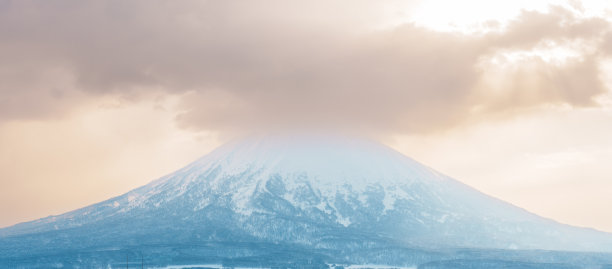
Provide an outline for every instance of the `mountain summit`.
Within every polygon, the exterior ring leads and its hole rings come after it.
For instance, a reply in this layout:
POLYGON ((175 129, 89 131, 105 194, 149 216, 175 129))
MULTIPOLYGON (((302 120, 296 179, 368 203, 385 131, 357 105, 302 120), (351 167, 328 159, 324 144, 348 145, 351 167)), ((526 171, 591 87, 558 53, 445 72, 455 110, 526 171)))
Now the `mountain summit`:
POLYGON ((30 268, 34 265, 58 264, 69 267, 78 265, 76 257, 84 264, 102 266, 120 264, 126 253, 141 255, 149 262, 156 265, 199 263, 262 265, 271 266, 280 262, 293 262, 302 264, 350 263, 416 265, 453 255, 467 258, 468 254, 458 254, 457 249, 478 250, 482 253, 520 253, 546 250, 611 252, 612 248, 612 235, 593 230, 560 224, 486 195, 435 171, 385 146, 369 140, 329 136, 269 136, 248 138, 225 145, 179 170, 120 196, 74 211, 0 229, 0 266, 30 268))

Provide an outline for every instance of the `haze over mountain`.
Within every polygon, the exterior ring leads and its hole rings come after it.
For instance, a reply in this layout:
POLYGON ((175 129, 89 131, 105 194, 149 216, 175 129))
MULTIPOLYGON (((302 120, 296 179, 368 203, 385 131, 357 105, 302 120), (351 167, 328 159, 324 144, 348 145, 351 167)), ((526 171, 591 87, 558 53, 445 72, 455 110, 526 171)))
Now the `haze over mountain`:
POLYGON ((322 0, 300 1, 265 0, 261 1, 202 0, 164 1, 20 1, 0 0, 0 117, 0 227, 52 214, 57 214, 116 196, 172 171, 231 137, 249 132, 303 128, 309 131, 327 130, 374 136, 395 148, 508 202, 567 223, 612 231, 612 215, 590 212, 606 212, 612 203, 609 161, 612 157, 612 32, 612 1, 591 0, 486 1, 482 0, 378 1, 322 0))
POLYGON ((355 263, 415 266, 458 257, 463 258, 485 257, 505 261, 510 253, 519 261, 537 263, 580 263, 600 265, 612 263, 612 254, 585 254, 559 255, 555 252, 539 253, 545 250, 566 251, 612 252, 612 235, 591 229, 573 227, 543 218, 475 190, 378 143, 363 139, 316 135, 250 137, 227 144, 181 169, 125 194, 78 210, 0 229, 0 266, 19 268, 44 267, 50 264, 69 267, 89 265, 102 267, 120 264, 128 253, 141 255, 152 265, 203 263, 258 265, 272 266, 276 263, 314 264, 337 263, 355 263), (455 249, 478 250, 478 254, 459 252, 455 249), (534 257, 525 254, 521 250, 539 254, 534 257))

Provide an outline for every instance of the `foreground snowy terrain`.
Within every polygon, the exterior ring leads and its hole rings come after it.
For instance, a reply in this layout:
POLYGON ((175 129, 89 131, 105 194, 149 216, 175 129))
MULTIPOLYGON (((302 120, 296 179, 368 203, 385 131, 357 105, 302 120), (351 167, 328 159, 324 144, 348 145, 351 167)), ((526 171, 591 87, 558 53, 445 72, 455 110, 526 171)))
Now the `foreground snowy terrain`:
POLYGON ((543 218, 484 194, 418 163, 385 146, 367 140, 325 136, 279 136, 275 137, 253 137, 225 145, 182 169, 123 195, 68 213, 0 229, 0 267, 7 268, 101 268, 125 266, 126 256, 138 257, 132 266, 140 266, 141 257, 147 267, 169 268, 202 267, 298 267, 323 268, 335 265, 346 268, 365 268, 374 264, 379 268, 604 268, 612 262, 612 235, 594 230, 565 225, 543 218))

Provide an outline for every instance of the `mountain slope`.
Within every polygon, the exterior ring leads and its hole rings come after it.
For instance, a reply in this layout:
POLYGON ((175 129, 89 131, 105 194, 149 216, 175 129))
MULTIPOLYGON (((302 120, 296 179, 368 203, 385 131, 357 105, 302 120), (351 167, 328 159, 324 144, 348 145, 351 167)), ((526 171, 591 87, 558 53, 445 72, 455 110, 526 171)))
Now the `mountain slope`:
MULTIPOLYGON (((42 255, 51 251, 77 251, 81 249, 104 250, 126 245, 133 248, 156 245, 168 246, 231 243, 224 251, 238 251, 234 244, 243 243, 270 244, 277 247, 281 245, 307 250, 325 249, 328 253, 343 252, 346 257, 361 250, 403 248, 426 250, 456 248, 533 249, 612 252, 612 236, 595 230, 567 226, 535 215, 497 199, 490 197, 420 164, 387 147, 367 140, 322 136, 252 137, 225 145, 182 169, 118 197, 61 215, 20 224, 0 230, 0 255, 7 257, 42 255)), ((247 247, 245 252, 254 251, 247 247)))

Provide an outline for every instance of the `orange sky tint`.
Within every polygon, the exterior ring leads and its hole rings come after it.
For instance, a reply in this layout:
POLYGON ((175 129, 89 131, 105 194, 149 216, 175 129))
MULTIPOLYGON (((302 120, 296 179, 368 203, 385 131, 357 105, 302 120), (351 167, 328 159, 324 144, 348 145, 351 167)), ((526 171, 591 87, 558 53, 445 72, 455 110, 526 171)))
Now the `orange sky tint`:
POLYGON ((47 4, 30 0, 0 4, 0 66, 0 223, 2 227, 76 209, 123 193, 181 167, 233 137, 254 131, 297 128, 331 130, 370 136, 427 165, 484 192, 538 214, 568 224, 591 227, 612 232, 612 214, 607 213, 612 202, 612 139, 612 8, 603 1, 467 1, 268 1, 257 2, 209 1, 159 2, 157 6, 148 1, 47 4))

